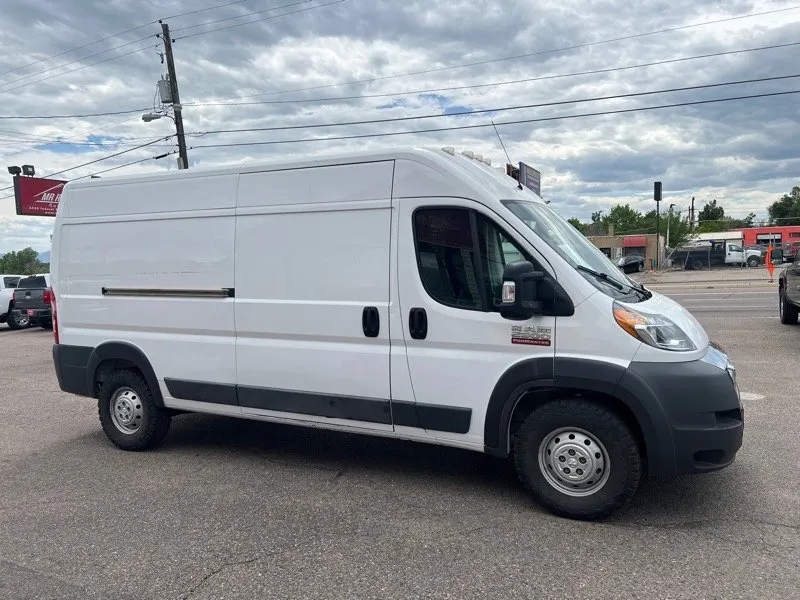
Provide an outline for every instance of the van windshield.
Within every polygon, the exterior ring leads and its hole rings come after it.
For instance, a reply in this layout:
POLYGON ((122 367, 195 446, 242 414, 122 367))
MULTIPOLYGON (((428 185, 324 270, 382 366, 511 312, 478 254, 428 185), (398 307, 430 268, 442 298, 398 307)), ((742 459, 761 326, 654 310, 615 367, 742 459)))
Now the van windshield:
POLYGON ((563 258, 596 288, 606 294, 616 298, 627 298, 641 288, 624 275, 618 267, 589 240, 573 226, 545 204, 518 200, 503 200, 502 203, 544 242, 563 258))

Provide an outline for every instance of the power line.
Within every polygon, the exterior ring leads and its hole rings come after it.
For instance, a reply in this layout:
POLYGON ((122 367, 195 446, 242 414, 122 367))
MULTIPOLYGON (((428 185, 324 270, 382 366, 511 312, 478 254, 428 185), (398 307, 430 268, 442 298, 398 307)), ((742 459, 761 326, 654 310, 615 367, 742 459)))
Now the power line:
POLYGON ((0 116, 0 119, 10 120, 12 119, 17 120, 28 119, 32 120, 49 119, 62 119, 83 118, 120 115, 137 113, 147 111, 148 107, 140 108, 127 110, 108 112, 64 115, 18 116, 0 116))
POLYGON ((540 81, 614 72, 682 62, 701 59, 796 46, 800 45, 799 41, 789 43, 719 52, 624 66, 569 73, 487 83, 437 88, 432 88, 401 92, 304 99, 272 100, 227 103, 218 101, 201 101, 185 103, 184 106, 238 106, 280 104, 311 103, 376 98, 382 98, 422 94, 436 92, 475 89, 540 81))
MULTIPOLYGON (((677 103, 661 105, 566 115, 515 120, 511 121, 495 122, 494 125, 513 125, 566 120, 599 116, 640 112, 670 108, 711 104, 732 101, 782 96, 800 93, 799 89, 789 91, 757 94, 677 103)), ((320 138, 314 138, 253 142, 243 142, 219 144, 194 145, 191 149, 249 146, 276 145, 310 142, 336 141, 396 136, 462 130, 476 129, 492 127, 492 123, 479 124, 379 133, 360 134, 320 138)))
MULTIPOLYGON (((38 60, 33 62, 22 65, 1 73, 1 76, 27 68, 84 48, 133 32, 148 26, 157 24, 159 20, 155 20, 128 29, 118 33, 107 36, 95 41, 84 44, 38 60)), ((229 2, 202 9, 195 10, 166 17, 162 20, 179 18, 228 6, 245 2, 248 0, 235 0, 229 2)))
MULTIPOLYGON (((155 33, 117 46, 64 63, 31 74, 25 75, 11 81, 2 83, 1 85, 7 85, 14 84, 26 79, 40 75, 87 60, 113 51, 139 43, 155 36, 155 33)), ((19 86, 11 89, 18 89, 25 86, 19 86)), ((2 92, 10 91, 12 90, 2 90, 2 92)), ((120 56, 125 56, 128 54, 124 54, 120 56)), ((30 82, 26 85, 36 82, 30 82)))
POLYGON ((218 101, 233 100, 324 89, 386 80, 409 76, 426 74, 519 59, 584 48, 671 32, 760 16, 789 11, 799 9, 800 5, 795 5, 790 7, 772 10, 679 26, 592 42, 589 42, 517 55, 450 66, 376 77, 339 83, 275 91, 252 95, 218 99, 218 101))
MULTIPOLYGON (((100 175, 112 171, 120 169, 137 164, 151 160, 157 160, 177 153, 177 151, 173 151, 154 156, 147 157, 116 166, 69 180, 69 182, 76 181, 87 178, 100 175)), ((14 194, 0 198, 2 200, 9 199, 14 197, 14 194)), ((9 187, 4 189, 10 189, 9 187)))
POLYGON ((157 160, 172 155, 177 154, 178 150, 176 150, 165 153, 140 159, 116 166, 90 174, 75 178, 70 180, 70 182, 75 181, 102 174, 137 164, 151 160, 157 160))
POLYGON ((60 73, 55 74, 41 79, 25 83, 19 86, 2 90, 0 90, 0 94, 6 93, 58 77, 104 63, 112 60, 116 60, 148 49, 154 46, 146 46, 119 55, 108 58, 85 65, 60 73))
POLYGON ((218 134, 252 132, 279 131, 361 125, 410 121, 415 120, 445 118, 470 115, 537 108, 638 97, 660 94, 715 88, 719 87, 782 80, 800 77, 800 73, 796 74, 709 84, 612 95, 532 104, 489 108, 447 113, 438 113, 400 117, 342 122, 253 128, 246 128, 211 130, 202 133, 209 134, 218 134))
MULTIPOLYGON (((69 171, 88 166, 143 148, 169 139, 176 136, 172 135, 157 138, 146 143, 135 146, 85 163, 56 172, 48 174, 43 178, 49 178, 69 171)), ((13 188, 13 185, 0 189, 0 192, 13 188)))
POLYGON ((315 0, 300 0, 300 1, 273 7, 257 11, 251 11, 245 14, 207 22, 178 28, 172 30, 173 32, 177 32, 192 29, 243 18, 284 8, 288 8, 303 4, 307 4, 315 0))
POLYGON ((264 17, 243 23, 234 24, 206 31, 189 34, 184 36, 176 37, 175 41, 194 37, 228 29, 265 21, 303 12, 319 9, 341 3, 348 0, 336 0, 325 4, 321 4, 276 15, 264 17))

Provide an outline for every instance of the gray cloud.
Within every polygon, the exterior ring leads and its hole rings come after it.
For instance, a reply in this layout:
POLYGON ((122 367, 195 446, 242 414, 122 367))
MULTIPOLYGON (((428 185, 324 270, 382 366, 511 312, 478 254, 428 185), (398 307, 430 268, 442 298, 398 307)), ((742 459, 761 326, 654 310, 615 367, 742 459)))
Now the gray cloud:
MULTIPOLYGON (((791 5, 787 2, 658 0, 649 3, 556 1, 351 0, 332 6, 188 38, 180 37, 248 20, 240 19, 180 31, 185 27, 289 3, 285 0, 250 0, 240 4, 171 20, 183 103, 245 96, 380 77, 554 49, 791 5)), ((728 213, 764 212, 767 204, 797 183, 800 151, 793 135, 800 121, 798 96, 786 96, 648 112, 505 126, 500 129, 512 157, 535 165, 543 172, 543 193, 565 215, 588 219, 590 213, 624 201, 649 210, 653 179, 664 180, 665 194, 685 204, 688 197, 724 199, 728 213)), ((423 95, 309 103, 185 107, 186 131, 299 125, 440 113, 452 107, 481 108, 548 102, 795 73, 800 46, 621 71, 423 95)), ((248 99, 277 100, 379 94, 562 74, 797 41, 798 10, 459 69, 248 99)), ((81 113, 143 107, 152 105, 156 82, 163 72, 155 36, 103 55, 37 75, 40 71, 160 32, 156 23, 0 77, 0 115, 81 113), (61 75, 65 71, 138 49, 143 51, 61 75)), ((24 10, 6 11, 0 26, 0 73, 149 21, 217 4, 221 0, 205 0, 202 5, 187 0, 87 3, 81 0, 28 0, 24 10)), ((69 168, 174 131, 168 119, 145 124, 136 115, 56 121, 0 121, 0 157, 4 164, 34 163, 42 174, 69 168), (109 139, 117 144, 109 147, 68 146, 56 148, 44 142, 58 138, 78 142, 109 139)), ((193 168, 352 149, 383 148, 394 145, 451 145, 481 152, 499 166, 506 160, 491 128, 339 142, 190 150, 193 168)), ((800 81, 790 80, 640 98, 493 113, 497 121, 531 119, 800 88, 800 81)), ((190 145, 310 138, 415 129, 487 122, 488 116, 475 116, 308 130, 191 136, 190 145)), ((24 220, 13 215, 13 200, 0 200, 0 252, 22 243, 47 248, 50 220, 24 220)), ((79 176, 174 149, 169 141, 65 174, 79 176)), ((120 174, 175 167, 174 156, 114 171, 120 174)), ((328 1, 318 1, 274 12, 293 11, 328 1)), ((0 188, 10 185, 10 178, 0 173, 0 188)))

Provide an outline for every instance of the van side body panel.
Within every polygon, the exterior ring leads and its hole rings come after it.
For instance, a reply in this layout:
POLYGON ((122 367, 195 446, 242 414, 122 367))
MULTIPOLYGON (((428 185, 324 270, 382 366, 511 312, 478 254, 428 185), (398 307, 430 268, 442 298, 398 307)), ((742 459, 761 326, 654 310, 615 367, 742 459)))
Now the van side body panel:
MULTIPOLYGON (((165 377, 235 384, 235 340, 233 299, 220 291, 234 288, 234 258, 235 198, 238 174, 177 179, 167 181, 143 179, 118 185, 111 180, 69 193, 54 243, 58 266, 56 287, 60 341, 64 345, 94 348, 97 360, 126 358, 113 348, 134 348, 136 354, 145 357, 157 379, 156 397, 163 397, 165 406, 170 406, 170 394, 163 381, 165 377), (168 292, 182 289, 185 295, 176 297, 168 292), (210 292, 219 292, 217 297, 203 296, 210 292)), ((100 365, 92 364, 88 376, 100 365)))

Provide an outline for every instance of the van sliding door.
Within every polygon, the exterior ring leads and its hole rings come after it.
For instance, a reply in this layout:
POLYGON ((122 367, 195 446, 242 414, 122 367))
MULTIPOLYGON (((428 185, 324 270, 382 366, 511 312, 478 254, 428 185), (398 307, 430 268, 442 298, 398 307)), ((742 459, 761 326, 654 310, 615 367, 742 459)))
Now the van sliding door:
POLYGON ((389 376, 389 285, 392 161, 241 174, 236 227, 236 310, 238 397, 244 413, 268 418, 391 431, 389 376))

